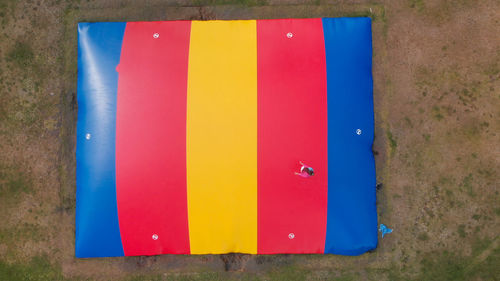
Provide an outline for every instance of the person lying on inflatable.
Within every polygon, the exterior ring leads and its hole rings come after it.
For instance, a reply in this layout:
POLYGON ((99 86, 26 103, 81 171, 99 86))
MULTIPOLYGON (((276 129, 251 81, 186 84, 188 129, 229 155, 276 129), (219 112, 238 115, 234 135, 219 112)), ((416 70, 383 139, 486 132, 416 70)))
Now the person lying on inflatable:
POLYGON ((306 165, 300 161, 299 162, 301 165, 300 173, 295 172, 295 174, 300 176, 306 178, 310 177, 314 175, 314 171, 313 168, 306 165))

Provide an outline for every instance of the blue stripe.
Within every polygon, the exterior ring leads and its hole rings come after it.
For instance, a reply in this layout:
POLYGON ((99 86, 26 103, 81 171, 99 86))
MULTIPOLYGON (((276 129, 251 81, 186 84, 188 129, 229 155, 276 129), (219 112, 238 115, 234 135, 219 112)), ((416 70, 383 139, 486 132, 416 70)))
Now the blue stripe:
POLYGON ((78 23, 78 103, 77 144, 76 158, 77 162, 77 179, 76 234, 75 256, 82 257, 122 256, 124 255, 119 228, 116 197, 115 160, 116 105, 118 76, 116 68, 120 60, 121 46, 126 23, 78 23))
POLYGON ((323 18, 323 25, 327 66, 328 122, 328 196, 327 229, 325 245, 325 253, 348 255, 358 255, 375 248, 377 244, 377 221, 375 184, 376 184, 374 159, 372 151, 374 132, 372 63, 371 18, 323 18), (360 136, 356 132, 357 128, 361 130, 360 136))

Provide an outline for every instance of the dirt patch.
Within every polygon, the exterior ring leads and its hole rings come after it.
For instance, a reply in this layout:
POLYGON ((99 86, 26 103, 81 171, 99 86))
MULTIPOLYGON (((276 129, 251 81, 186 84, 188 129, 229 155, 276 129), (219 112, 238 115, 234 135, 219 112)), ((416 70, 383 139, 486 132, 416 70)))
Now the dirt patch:
POLYGON ((357 1, 271 1, 154 1, 149 2, 102 0, 88 1, 0 0, 0 280, 51 280, 74 279, 127 280, 199 279, 208 280, 232 279, 299 280, 490 280, 500 277, 500 254, 498 236, 500 229, 500 185, 498 179, 500 166, 500 37, 500 3, 496 1, 449 0, 357 1), (76 83, 77 60, 76 23, 80 21, 122 21, 196 19, 243 19, 324 16, 370 16, 373 20, 375 131, 376 137, 374 147, 378 180, 384 187, 377 191, 377 205, 380 222, 394 228, 394 232, 381 239, 377 250, 358 257, 345 257, 329 255, 282 255, 258 256, 235 254, 226 255, 131 257, 95 259, 75 259, 74 253, 76 83))

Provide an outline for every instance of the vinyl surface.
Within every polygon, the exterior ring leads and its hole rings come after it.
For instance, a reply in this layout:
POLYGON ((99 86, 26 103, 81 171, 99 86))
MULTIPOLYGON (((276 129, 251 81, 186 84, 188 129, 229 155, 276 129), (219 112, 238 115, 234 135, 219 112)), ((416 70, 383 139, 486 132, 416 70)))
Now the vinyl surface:
POLYGON ((311 19, 248 20, 240 21, 179 21, 112 23, 79 23, 78 28, 78 90, 76 243, 75 256, 92 257, 174 254, 215 254, 233 252, 257 254, 300 253, 358 255, 377 247, 377 216, 375 202, 375 166, 371 148, 373 141, 373 107, 371 22, 369 18, 319 18, 311 19), (315 170, 312 177, 299 176, 302 162, 315 170))

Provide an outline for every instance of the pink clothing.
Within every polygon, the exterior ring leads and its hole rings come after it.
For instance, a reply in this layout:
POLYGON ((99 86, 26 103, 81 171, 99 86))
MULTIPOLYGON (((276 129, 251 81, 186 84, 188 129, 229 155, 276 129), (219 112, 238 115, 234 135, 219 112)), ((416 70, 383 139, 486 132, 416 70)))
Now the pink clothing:
POLYGON ((306 171, 303 171, 299 173, 295 173, 296 175, 306 178, 311 177, 306 171))

